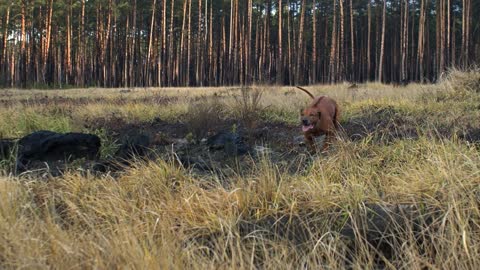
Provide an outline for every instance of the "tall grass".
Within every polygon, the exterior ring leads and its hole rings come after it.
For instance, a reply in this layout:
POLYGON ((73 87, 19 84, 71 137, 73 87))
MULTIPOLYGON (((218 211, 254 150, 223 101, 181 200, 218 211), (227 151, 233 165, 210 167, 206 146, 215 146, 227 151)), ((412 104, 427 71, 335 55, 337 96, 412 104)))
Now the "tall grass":
MULTIPOLYGON (((399 120, 420 131, 417 138, 397 138, 387 141, 378 138, 378 129, 353 142, 345 137, 338 139, 327 155, 303 158, 305 166, 300 166, 296 172, 266 156, 253 160, 250 170, 233 174, 223 181, 216 182, 168 160, 139 161, 116 178, 71 172, 61 177, 42 182, 7 177, 0 180, 0 269, 35 268, 113 269, 118 268, 150 269, 369 269, 480 269, 480 154, 477 142, 468 143, 455 136, 444 136, 436 127, 478 128, 475 118, 480 114, 475 104, 479 97, 473 90, 462 98, 449 98, 444 94, 458 91, 444 83, 435 86, 423 86, 433 90, 428 94, 410 87, 404 90, 414 94, 402 96, 391 89, 379 100, 377 90, 389 87, 376 84, 361 98, 336 93, 343 110, 342 123, 347 124, 354 120, 371 121, 384 117, 399 120)), ((296 109, 287 106, 289 102, 299 105, 306 101, 301 94, 284 95, 284 90, 272 89, 264 92, 257 106, 263 109, 261 119, 291 122, 296 109)), ((187 100, 171 107, 186 112, 197 109, 187 100)), ((27 129, 12 122, 11 135, 27 129)), ((97 104, 93 111, 100 112, 106 109, 97 104)), ((333 86, 341 93, 344 86, 333 86)), ((313 92, 320 92, 325 89, 319 86, 313 92)))
POLYGON ((14 138, 23 136, 32 132, 44 129, 59 132, 67 132, 72 130, 72 119, 67 115, 61 112, 50 112, 40 111, 30 108, 17 109, 0 109, 0 134, 5 137, 14 138))
POLYGON ((234 101, 232 107, 233 116, 238 119, 240 119, 245 126, 250 129, 255 127, 263 108, 261 103, 263 94, 263 90, 258 88, 241 87, 240 91, 240 95, 233 95, 233 99, 234 101))
POLYGON ((198 178, 171 163, 160 161, 138 164, 125 175, 116 180, 108 178, 98 179, 72 174, 47 182, 35 182, 23 183, 6 179, 0 181, 0 228, 4 233, 0 245, 0 260, 5 268, 35 267, 40 268, 70 266, 74 268, 164 267, 169 268, 296 268, 301 267, 342 269, 347 266, 358 268, 385 266, 389 268, 451 268, 476 269, 479 265, 478 255, 480 251, 479 234, 480 155, 477 149, 456 142, 423 138, 416 142, 400 141, 388 147, 378 147, 371 143, 340 143, 329 158, 317 160, 305 174, 291 175, 266 159, 259 163, 248 177, 233 177, 230 188, 198 178), (400 218, 391 218, 388 242, 394 251, 392 255, 372 245, 363 230, 368 222, 363 214, 373 202, 385 208, 389 205, 407 205, 416 212, 407 212, 400 218), (349 239, 343 231, 349 225, 352 231, 349 239))

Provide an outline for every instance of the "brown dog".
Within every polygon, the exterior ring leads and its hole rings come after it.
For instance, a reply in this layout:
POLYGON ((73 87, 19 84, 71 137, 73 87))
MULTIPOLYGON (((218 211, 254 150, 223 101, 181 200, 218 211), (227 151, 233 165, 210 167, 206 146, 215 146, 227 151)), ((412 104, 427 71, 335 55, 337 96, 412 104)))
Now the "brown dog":
POLYGON ((301 115, 302 130, 304 134, 306 142, 312 152, 316 152, 316 150, 314 138, 325 134, 326 136, 322 151, 325 151, 328 147, 335 135, 335 132, 338 127, 338 123, 339 111, 337 103, 332 99, 326 96, 321 96, 316 98, 307 90, 297 86, 297 88, 308 94, 314 101, 306 108, 300 111, 301 115))

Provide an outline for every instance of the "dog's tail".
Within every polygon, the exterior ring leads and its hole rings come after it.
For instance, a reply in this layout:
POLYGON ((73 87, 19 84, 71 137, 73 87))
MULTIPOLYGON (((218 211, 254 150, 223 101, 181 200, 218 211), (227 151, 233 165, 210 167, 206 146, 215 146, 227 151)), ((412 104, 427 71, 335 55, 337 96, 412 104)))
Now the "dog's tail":
POLYGON ((297 88, 308 94, 312 99, 316 99, 315 98, 309 91, 304 88, 297 86, 295 87, 297 88))

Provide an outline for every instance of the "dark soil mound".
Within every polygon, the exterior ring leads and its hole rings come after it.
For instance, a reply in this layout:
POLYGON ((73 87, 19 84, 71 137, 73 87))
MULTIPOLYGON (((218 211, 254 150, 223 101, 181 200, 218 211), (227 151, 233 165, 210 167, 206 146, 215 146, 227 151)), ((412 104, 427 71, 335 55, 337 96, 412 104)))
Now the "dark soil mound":
POLYGON ((26 136, 19 140, 18 144, 19 146, 17 157, 17 172, 22 172, 30 169, 33 162, 39 161, 44 162, 63 161, 67 162, 77 159, 84 158, 90 160, 98 159, 101 143, 100 138, 95 135, 78 133, 70 133, 62 134, 49 131, 38 131, 26 136))

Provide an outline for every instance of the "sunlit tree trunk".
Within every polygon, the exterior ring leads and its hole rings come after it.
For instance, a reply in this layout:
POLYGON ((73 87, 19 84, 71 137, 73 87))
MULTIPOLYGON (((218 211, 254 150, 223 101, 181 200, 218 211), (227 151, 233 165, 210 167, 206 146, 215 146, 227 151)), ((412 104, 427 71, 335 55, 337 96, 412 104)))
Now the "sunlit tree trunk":
POLYGON ((201 65, 203 49, 203 35, 202 30, 203 32, 202 23, 202 0, 198 0, 198 30, 197 34, 196 51, 196 62, 195 81, 195 85, 203 85, 202 78, 201 69, 201 65))
POLYGON ((152 57, 152 50, 153 40, 155 21, 156 1, 157 0, 153 0, 152 3, 152 9, 150 26, 149 37, 148 50, 147 55, 146 70, 145 72, 147 77, 146 80, 146 84, 149 85, 151 84, 150 72, 152 57))
MULTIPOLYGON (((278 3, 278 55, 276 63, 277 67, 277 84, 282 84, 283 82, 283 44, 282 33, 283 27, 282 23, 283 9, 282 0, 279 0, 278 3)), ((252 0, 249 0, 249 21, 251 21, 251 3, 252 0)), ((251 29, 250 28, 249 33, 250 33, 251 29)))
POLYGON ((183 70, 185 62, 185 43, 186 29, 187 13, 188 1, 190 0, 184 0, 183 8, 182 27, 181 33, 180 50, 180 54, 177 67, 177 73, 180 78, 180 83, 185 85, 186 81, 186 74, 185 70, 183 70))
POLYGON ((312 15, 312 62, 310 80, 309 80, 311 85, 317 81, 316 66, 317 68, 317 17, 316 12, 317 14, 316 4, 316 0, 313 0, 312 15))
POLYGON ((7 68, 7 45, 9 29, 10 17, 11 4, 7 6, 5 20, 4 24, 3 43, 3 50, 1 58, 2 62, 1 61, 2 65, 6 72, 7 68))
POLYGON ((72 0, 70 0, 68 4, 67 21, 67 26, 66 55, 66 83, 69 84, 70 82, 70 78, 72 74, 72 25, 71 21, 72 15, 72 0))
POLYGON ((417 53, 417 61, 418 77, 421 82, 424 82, 424 57, 425 37, 425 33, 426 11, 428 3, 428 0, 421 0, 420 13, 419 25, 417 53))
POLYGON ((381 46, 380 51, 379 68, 378 79, 380 82, 382 81, 384 56, 385 35, 386 19, 386 0, 384 0, 383 3, 382 23, 381 46))
POLYGON ((132 28, 130 36, 130 54, 129 75, 130 87, 134 87, 135 86, 137 81, 135 75, 134 71, 135 65, 135 55, 136 45, 137 23, 137 0, 134 0, 133 11, 132 24, 132 28))
POLYGON ((187 42, 187 64, 186 68, 187 78, 186 84, 187 86, 191 86, 191 66, 192 36, 192 0, 188 0, 188 13, 187 42))
POLYGON ((26 45, 27 38, 26 33, 26 17, 27 1, 25 0, 21 0, 21 40, 20 61, 20 73, 21 77, 20 79, 20 83, 22 87, 26 87, 27 79, 27 66, 26 45))
POLYGON ((47 71, 47 63, 50 51, 51 37, 51 28, 53 12, 53 0, 50 0, 48 6, 46 19, 45 24, 46 33, 45 33, 43 42, 42 73, 42 81, 43 83, 47 83, 46 79, 47 71))
POLYGON ((174 14, 175 0, 171 0, 171 7, 169 36, 168 63, 167 67, 168 77, 168 86, 172 86, 174 81, 174 74, 176 77, 174 70, 174 54, 175 56, 174 49, 174 14))
POLYGON ((400 79, 401 81, 405 81, 407 76, 407 72, 406 68, 407 62, 407 56, 408 50, 407 52, 408 44, 408 0, 403 0, 402 3, 403 6, 402 13, 401 44, 401 66, 400 79))
POLYGON ((345 47, 345 37, 344 24, 345 20, 344 11, 343 0, 339 0, 340 22, 340 39, 338 44, 339 48, 337 53, 339 54, 339 58, 338 62, 339 68, 339 72, 338 70, 340 80, 345 80, 345 64, 344 59, 346 59, 345 54, 346 52, 345 47))
POLYGON ((303 54, 304 44, 304 33, 305 11, 306 7, 305 4, 305 0, 302 0, 301 10, 300 17, 299 33, 298 38, 298 42, 297 53, 298 51, 297 59, 297 63, 295 81, 296 84, 301 83, 303 83, 303 79, 301 77, 302 73, 303 75, 302 59, 301 55, 303 54))

